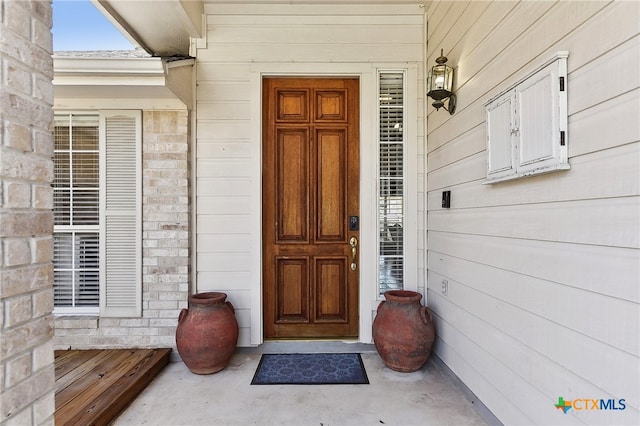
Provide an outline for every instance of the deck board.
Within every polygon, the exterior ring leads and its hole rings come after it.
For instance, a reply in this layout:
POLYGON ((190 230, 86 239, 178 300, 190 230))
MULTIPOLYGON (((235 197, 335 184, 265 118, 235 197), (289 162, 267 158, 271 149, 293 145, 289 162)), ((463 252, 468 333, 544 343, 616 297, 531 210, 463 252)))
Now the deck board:
POLYGON ((104 370, 109 368, 111 363, 117 362, 124 353, 122 352, 114 354, 110 351, 98 351, 87 358, 88 354, 83 354, 84 351, 73 351, 77 353, 78 359, 72 358, 69 359, 66 374, 58 376, 56 371, 56 391, 61 394, 56 400, 56 404, 61 406, 67 403, 69 399, 73 399, 76 395, 74 388, 82 390, 92 384, 104 370))
POLYGON ((170 349, 118 349, 114 350, 75 350, 55 352, 56 393, 55 398, 56 407, 55 420, 56 425, 107 425, 138 395, 169 362, 170 349))

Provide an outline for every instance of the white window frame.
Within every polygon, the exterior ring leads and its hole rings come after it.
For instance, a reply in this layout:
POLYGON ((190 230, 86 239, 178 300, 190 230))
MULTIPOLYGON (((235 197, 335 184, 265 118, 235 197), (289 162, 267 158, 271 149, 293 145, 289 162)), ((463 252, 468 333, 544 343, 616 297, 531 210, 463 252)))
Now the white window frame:
POLYGON ((568 159, 567 74, 567 64, 568 52, 562 51, 486 103, 487 149, 487 178, 485 183, 494 183, 561 170, 570 169, 568 159))
MULTIPOLYGON (((53 311, 55 315, 99 315, 99 299, 96 306, 75 306, 71 307, 65 306, 54 306, 53 311)), ((97 234, 100 239, 99 224, 99 217, 97 225, 54 225, 54 235, 58 233, 65 234, 71 234, 74 239, 76 233, 88 232, 97 234)), ((97 111, 75 111, 71 112, 57 112, 55 117, 63 117, 70 119, 74 116, 90 116, 95 117, 97 126, 99 131, 99 115, 97 111)), ((69 172, 73 176, 73 168, 70 163, 71 169, 69 172)), ((100 160, 101 154, 98 147, 98 157, 100 160)), ((71 292, 75 292, 76 288, 74 284, 71 292)), ((75 267, 72 267, 72 273, 75 273, 75 267)), ((71 127, 71 120, 69 124, 71 127)))

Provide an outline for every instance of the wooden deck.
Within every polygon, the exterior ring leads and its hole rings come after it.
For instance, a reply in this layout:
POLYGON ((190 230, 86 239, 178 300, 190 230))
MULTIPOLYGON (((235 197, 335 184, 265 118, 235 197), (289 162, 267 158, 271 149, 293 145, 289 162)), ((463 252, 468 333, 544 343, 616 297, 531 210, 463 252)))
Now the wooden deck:
POLYGON ((55 402, 55 425, 107 425, 120 414, 169 362, 170 349, 119 349, 117 350, 77 350, 55 351, 55 379, 56 383, 55 402))

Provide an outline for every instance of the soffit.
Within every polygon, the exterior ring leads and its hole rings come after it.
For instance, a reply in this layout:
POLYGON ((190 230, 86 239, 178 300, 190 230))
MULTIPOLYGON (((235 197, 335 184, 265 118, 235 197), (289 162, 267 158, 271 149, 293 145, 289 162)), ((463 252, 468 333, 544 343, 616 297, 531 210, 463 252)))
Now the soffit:
POLYGON ((155 57, 189 56, 190 38, 200 38, 202 29, 203 3, 199 0, 92 0, 93 4, 126 36, 135 44, 139 46, 155 57))

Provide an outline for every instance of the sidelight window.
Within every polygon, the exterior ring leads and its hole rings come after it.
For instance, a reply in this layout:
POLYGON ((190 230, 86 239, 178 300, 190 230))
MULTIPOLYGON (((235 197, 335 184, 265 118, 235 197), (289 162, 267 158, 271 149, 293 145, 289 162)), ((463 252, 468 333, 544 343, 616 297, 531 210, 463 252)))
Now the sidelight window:
POLYGON ((406 153, 404 128, 405 124, 405 72, 393 71, 383 71, 378 73, 378 108, 379 116, 378 149, 379 159, 378 182, 379 271, 379 295, 389 290, 404 289, 404 280, 405 252, 404 246, 405 218, 405 157, 406 153))

